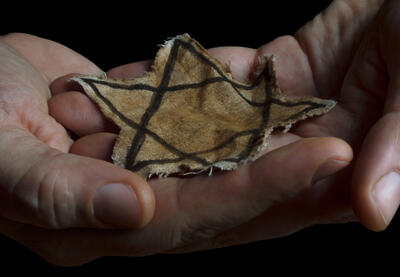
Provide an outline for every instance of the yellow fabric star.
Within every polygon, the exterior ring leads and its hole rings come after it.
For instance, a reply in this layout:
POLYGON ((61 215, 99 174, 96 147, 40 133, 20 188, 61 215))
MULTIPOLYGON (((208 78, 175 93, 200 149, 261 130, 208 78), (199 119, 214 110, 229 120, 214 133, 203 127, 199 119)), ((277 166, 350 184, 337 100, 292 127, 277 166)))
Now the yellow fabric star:
POLYGON ((184 34, 171 39, 163 45, 157 54, 152 70, 141 77, 127 80, 104 79, 93 77, 73 78, 82 85, 85 91, 100 107, 103 113, 117 124, 121 129, 118 139, 114 148, 112 158, 115 164, 133 171, 145 178, 153 175, 166 176, 173 173, 200 172, 215 167, 227 170, 236 168, 241 164, 256 159, 266 145, 268 137, 274 128, 281 126, 288 130, 293 123, 311 116, 328 112, 336 103, 331 100, 324 100, 313 97, 289 98, 282 94, 277 84, 272 57, 266 57, 262 60, 252 83, 244 83, 234 80, 230 72, 217 60, 209 55, 202 46, 188 35, 184 34))

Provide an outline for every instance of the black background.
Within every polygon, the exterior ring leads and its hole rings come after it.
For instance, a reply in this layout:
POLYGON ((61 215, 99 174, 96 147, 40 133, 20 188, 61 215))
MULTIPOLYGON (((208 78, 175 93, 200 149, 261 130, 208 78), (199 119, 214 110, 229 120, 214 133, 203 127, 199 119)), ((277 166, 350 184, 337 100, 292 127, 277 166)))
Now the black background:
MULTIPOLYGON (((14 7, 3 10, 6 15, 1 18, 0 34, 11 32, 25 32, 60 42, 87 57, 105 70, 121 64, 153 58, 159 44, 164 42, 166 38, 187 32, 207 48, 228 45, 243 46, 256 48, 281 35, 294 34, 295 31, 328 5, 330 1, 293 1, 285 0, 256 2, 248 1, 233 1, 226 3, 215 1, 211 3, 188 1, 177 4, 165 1, 160 4, 154 2, 144 3, 135 1, 127 2, 94 2, 89 6, 76 2, 49 2, 45 5, 36 3, 29 6, 14 7)), ((288 237, 222 249, 175 255, 158 255, 137 258, 115 257, 105 257, 80 267, 66 268, 52 266, 22 246, 7 238, 0 236, 0 250, 3 256, 0 261, 0 266, 3 270, 12 269, 14 273, 20 269, 27 269, 33 273, 51 274, 83 272, 88 273, 113 273, 118 276, 125 274, 133 275, 153 273, 161 269, 163 274, 178 273, 182 272, 186 275, 203 272, 213 273, 217 271, 227 274, 245 269, 246 275, 255 274, 269 275, 270 270, 278 270, 282 273, 293 271, 304 273, 319 272, 323 275, 328 271, 336 270, 345 272, 352 268, 359 270, 376 266, 386 268, 393 263, 399 243, 395 242, 400 229, 399 220, 395 218, 392 225, 384 232, 374 233, 355 223, 339 225, 319 225, 308 228, 288 237)))

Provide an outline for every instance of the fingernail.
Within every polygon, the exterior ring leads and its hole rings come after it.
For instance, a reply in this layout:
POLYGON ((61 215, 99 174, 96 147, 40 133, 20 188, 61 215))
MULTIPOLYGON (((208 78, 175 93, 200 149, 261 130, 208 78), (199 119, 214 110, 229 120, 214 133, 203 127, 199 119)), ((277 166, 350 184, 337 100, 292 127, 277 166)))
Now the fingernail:
POLYGON ((375 203, 376 207, 381 215, 386 225, 388 225, 394 216, 398 208, 400 201, 400 174, 394 171, 383 176, 375 185, 373 189, 373 199, 375 203))
POLYGON ((322 164, 317 170, 314 175, 312 180, 312 184, 314 184, 321 180, 342 169, 348 165, 349 165, 349 162, 338 160, 332 159, 334 160, 329 160, 322 164))
POLYGON ((104 186, 98 189, 94 196, 93 203, 94 213, 96 218, 107 225, 110 225, 117 228, 133 228, 139 225, 140 219, 140 206, 136 195, 134 191, 131 187, 117 183, 112 183, 104 186))

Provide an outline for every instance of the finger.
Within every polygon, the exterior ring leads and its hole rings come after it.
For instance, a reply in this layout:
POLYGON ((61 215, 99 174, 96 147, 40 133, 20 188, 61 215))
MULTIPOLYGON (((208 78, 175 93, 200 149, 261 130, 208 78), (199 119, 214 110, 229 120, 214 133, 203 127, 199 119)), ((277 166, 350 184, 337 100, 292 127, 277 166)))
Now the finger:
POLYGON ((53 81, 50 86, 50 90, 53 96, 48 100, 49 114, 70 131, 79 136, 84 136, 100 132, 118 132, 119 128, 110 120, 104 117, 96 104, 85 95, 81 86, 77 82, 71 81, 71 77, 82 76, 82 74, 72 73, 60 77, 53 81))
MULTIPOLYGON (((212 48, 207 50, 210 54, 230 69, 235 79, 242 81, 248 81, 252 79, 252 73, 259 64, 259 58, 268 55, 274 55, 277 59, 276 70, 278 79, 281 87, 287 94, 294 95, 314 95, 316 92, 312 79, 312 73, 307 58, 297 41, 292 36, 285 36, 276 39, 269 43, 264 45, 258 49, 242 47, 220 47, 212 48)), ((151 70, 152 61, 148 60, 124 65, 115 68, 107 72, 107 76, 111 78, 118 78, 122 79, 139 77, 144 73, 151 70)))
MULTIPOLYGON (((324 179, 314 184, 312 188, 301 193, 296 196, 274 206, 252 220, 232 229, 222 233, 208 241, 195 246, 210 247, 217 248, 283 237, 291 234, 308 227, 317 224, 340 224, 357 221, 356 220, 349 198, 350 190, 347 180, 352 168, 348 166, 339 173, 324 179)), ((343 166, 346 166, 347 162, 343 162, 343 166)))
POLYGON ((79 139, 72 144, 70 149, 70 153, 93 158, 99 159, 111 162, 111 158, 112 152, 115 142, 117 138, 117 135, 112 133, 96 133, 96 134, 85 136, 79 139))
POLYGON ((346 162, 351 160, 351 150, 347 144, 339 140, 322 138, 323 139, 304 139, 271 152, 255 162, 234 171, 211 177, 198 177, 188 180, 172 178, 154 180, 152 184, 156 189, 157 209, 153 219, 146 228, 139 231, 119 231, 80 229, 72 229, 57 231, 43 229, 32 226, 0 221, 0 230, 28 247, 52 263, 64 265, 74 265, 81 264, 102 256, 122 255, 129 256, 147 255, 180 247, 198 240, 214 238, 216 234, 250 220, 281 200, 295 195, 310 188, 312 180, 322 179, 346 166, 346 162))
MULTIPOLYGON (((256 65, 257 60, 255 59, 257 51, 254 49, 242 47, 215 47, 217 48, 208 49, 209 53, 216 58, 223 64, 228 66, 237 80, 243 81, 247 81, 251 77, 250 75, 256 65)), ((138 77, 151 70, 152 60, 147 60, 138 62, 122 65, 112 69, 107 72, 107 77, 111 78, 124 79, 134 78, 138 77)), ((264 53, 260 53, 261 55, 264 53)))
POLYGON ((400 176, 399 172, 400 166, 400 143, 398 138, 400 137, 400 118, 399 114, 394 113, 385 115, 370 131, 365 140, 355 168, 352 195, 355 211, 361 223, 362 223, 371 230, 380 231, 386 228, 392 219, 400 203, 400 176))
POLYGON ((138 228, 148 223, 154 213, 154 198, 152 190, 147 183, 136 175, 106 162, 70 154, 64 154, 47 146, 28 133, 19 129, 4 129, 0 130, 0 154, 9 158, 0 160, 0 178, 2 182, 0 186, 0 216, 15 221, 43 227, 61 229, 65 228, 80 227, 118 228, 138 228))
MULTIPOLYGON (((238 245, 284 237, 308 227, 317 224, 340 224, 357 221, 348 198, 349 192, 349 188, 346 181, 332 183, 332 178, 327 177, 325 181, 319 182, 310 189, 298 194, 298 196, 291 198, 271 207, 260 215, 251 220, 232 229, 225 231, 210 239, 199 241, 192 244, 186 247, 171 252, 178 252, 178 253, 238 245)), ((348 171, 347 168, 342 171, 348 171)))
POLYGON ((259 64, 259 59, 265 56, 269 56, 273 55, 276 59, 275 68, 280 87, 285 94, 296 96, 309 95, 318 95, 314 83, 311 69, 307 57, 296 40, 291 36, 282 36, 256 49, 241 47, 221 47, 209 49, 210 54, 219 60, 224 64, 228 65, 234 77, 238 80, 243 81, 247 81, 252 79, 252 74, 259 64))
POLYGON ((134 78, 138 77, 151 70, 151 66, 152 62, 151 60, 145 60, 147 61, 142 61, 119 66, 112 69, 107 72, 107 77, 111 78, 124 79, 134 78))
MULTIPOLYGON (((56 79, 50 86, 51 92, 53 96, 48 102, 50 115, 56 119, 61 124, 79 136, 84 136, 100 132, 118 132, 119 128, 102 114, 97 105, 84 94, 81 86, 76 82, 70 81, 71 77, 82 75, 82 74, 71 73, 56 79)), ((134 78, 139 76, 149 69, 150 61, 144 61, 125 65, 113 69, 107 72, 107 77, 124 79, 125 78, 134 78)))
POLYGON ((32 35, 21 33, 11 33, 2 37, 3 41, 4 41, 15 49, 21 54, 36 68, 44 75, 49 83, 50 83, 61 76, 74 72, 78 72, 82 74, 96 76, 101 76, 105 73, 101 70, 93 63, 69 48, 56 42, 52 41, 32 35))
POLYGON ((287 236, 302 230, 308 227, 320 224, 342 224, 352 222, 356 222, 355 216, 350 206, 342 207, 333 214, 326 211, 318 211, 319 205, 310 201, 317 201, 314 199, 310 200, 304 193, 304 199, 297 199, 293 201, 289 201, 283 205, 276 205, 266 212, 252 220, 236 228, 229 230, 218 235, 210 240, 202 242, 192 246, 198 250, 206 248, 218 248, 279 238, 287 236))
POLYGON ((84 136, 100 132, 118 132, 119 128, 110 120, 104 117, 96 104, 88 98, 85 94, 75 91, 70 91, 54 95, 48 102, 49 110, 49 114, 54 118, 62 125, 79 136, 84 136))
POLYGON ((269 208, 285 199, 293 197, 305 190, 310 189, 313 183, 334 173, 345 167, 352 158, 351 148, 344 142, 338 139, 323 138, 319 139, 304 139, 270 152, 254 162, 242 167, 235 171, 222 173, 212 177, 212 183, 208 177, 192 178, 180 187, 178 196, 181 210, 185 212, 185 224, 194 234, 184 233, 182 239, 186 242, 198 239, 202 236, 210 238, 222 230, 226 230, 243 223, 261 214, 269 208), (196 201, 192 201, 195 196, 196 201))
POLYGON ((71 81, 71 78, 76 77, 84 76, 83 74, 73 73, 69 73, 71 74, 64 75, 54 80, 50 85, 50 89, 51 93, 53 96, 61 93, 72 91, 82 92, 83 94, 83 90, 82 88, 77 82, 71 81))

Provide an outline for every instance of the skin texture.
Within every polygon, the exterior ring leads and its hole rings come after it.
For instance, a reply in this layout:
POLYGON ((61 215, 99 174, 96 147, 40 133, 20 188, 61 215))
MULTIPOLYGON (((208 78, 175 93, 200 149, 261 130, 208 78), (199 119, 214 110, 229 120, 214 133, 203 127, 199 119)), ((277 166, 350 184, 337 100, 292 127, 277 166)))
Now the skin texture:
MULTIPOLYGON (((230 63, 235 78, 243 80, 250 75, 260 55, 273 54, 277 56, 277 74, 282 90, 289 95, 311 95, 339 100, 338 106, 325 116, 302 122, 288 134, 275 133, 266 154, 258 160, 235 171, 215 173, 212 177, 202 176, 187 179, 173 178, 151 180, 147 183, 133 173, 116 167, 108 162, 117 130, 75 84, 66 81, 73 75, 102 75, 102 71, 84 57, 57 43, 26 34, 10 34, 0 38, 0 104, 0 154, 9 158, 0 160, 0 232, 18 241, 52 263, 63 265, 78 265, 106 255, 134 256, 162 252, 180 252, 219 247, 284 236, 314 224, 344 222, 357 219, 371 230, 384 230, 391 219, 400 201, 395 186, 389 186, 392 194, 376 193, 376 183, 382 176, 399 170, 398 115, 399 62, 396 54, 400 41, 397 29, 400 7, 398 1, 380 1, 336 0, 323 12, 292 36, 281 37, 257 49, 226 47, 210 49, 210 53, 223 62, 230 63), (125 184, 136 196, 135 213, 123 213, 133 202, 114 204, 111 197, 96 198, 96 191, 111 183, 125 184), (99 201, 116 213, 101 211, 107 223, 100 220, 93 203, 99 201), (79 138, 73 142, 67 130, 76 134, 79 138), (378 200, 383 194, 385 201, 378 200)), ((123 78, 139 76, 148 69, 151 62, 144 61, 115 68, 107 72, 107 76, 123 78)), ((395 173, 384 179, 394 183, 395 173)))

